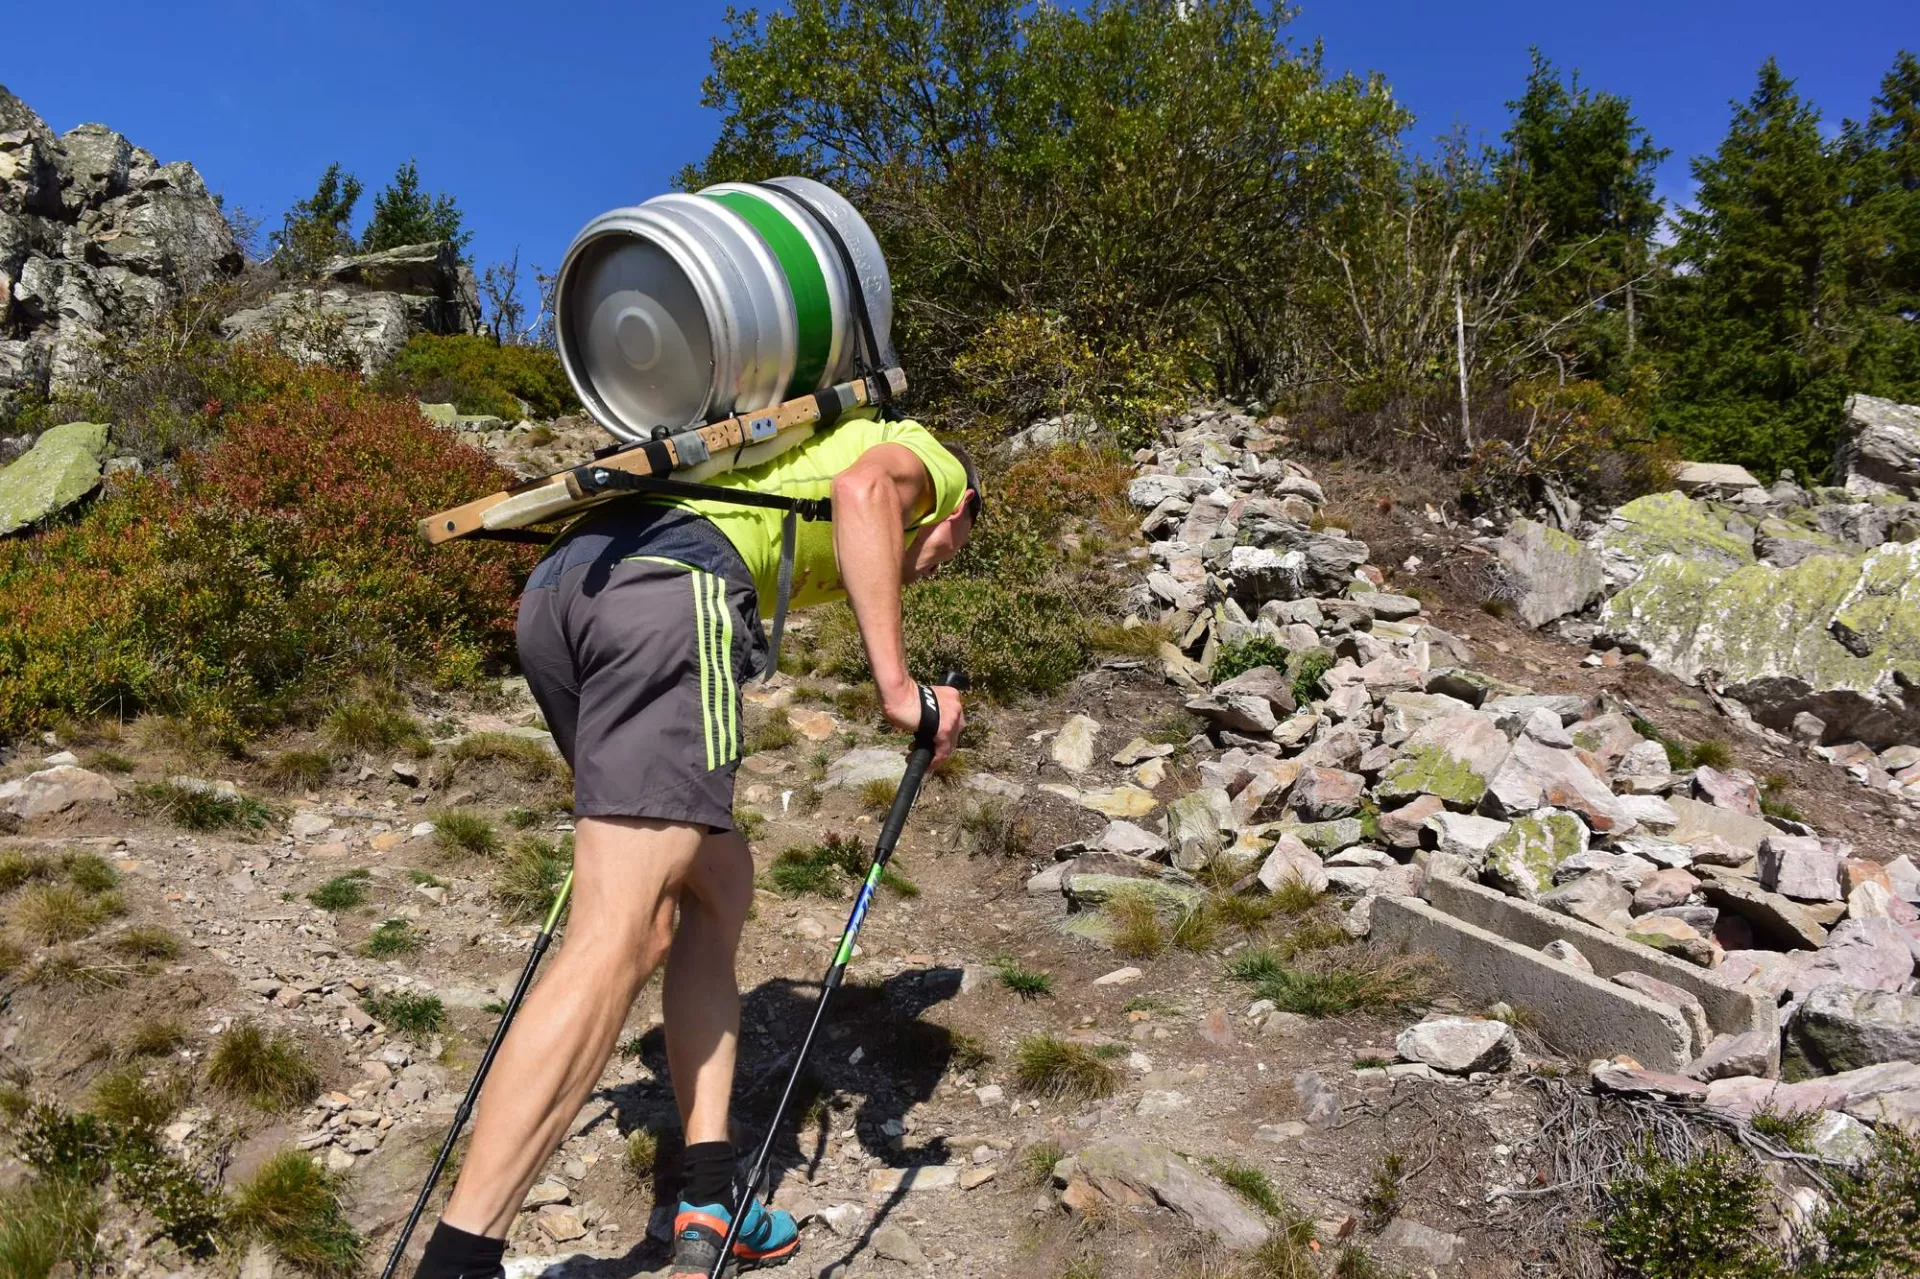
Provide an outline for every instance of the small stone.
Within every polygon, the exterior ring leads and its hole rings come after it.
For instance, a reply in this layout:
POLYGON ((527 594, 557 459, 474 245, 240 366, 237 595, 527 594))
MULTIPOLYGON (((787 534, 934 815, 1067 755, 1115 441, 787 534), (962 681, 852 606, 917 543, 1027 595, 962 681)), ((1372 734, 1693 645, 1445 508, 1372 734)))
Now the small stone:
POLYGON ((1515 1042, 1512 1029, 1504 1023, 1474 1018, 1440 1016, 1415 1025, 1403 1031, 1396 1040, 1396 1051, 1405 1060, 1420 1062, 1442 1071, 1459 1074, 1498 1068, 1510 1059, 1515 1042))
POLYGON ((1004 1103, 1005 1098, 1004 1089, 998 1085, 987 1085, 975 1089, 973 1094, 981 1107, 995 1107, 1004 1103))
POLYGON ((1136 1116, 1144 1118, 1165 1117, 1189 1109, 1191 1101, 1185 1094, 1171 1090, 1154 1090, 1145 1092, 1135 1110, 1136 1116))
POLYGON ((1112 971, 1094 980, 1092 984, 1096 986, 1124 986, 1140 980, 1144 975, 1143 969, 1132 966, 1127 966, 1112 971))
POLYGON ((536 1215, 536 1221, 540 1230, 555 1243, 567 1243, 582 1237, 588 1232, 579 1211, 571 1207, 556 1205, 551 1205, 540 1209, 536 1215))
POLYGON ((1631 908, 1634 914, 1644 914, 1651 911, 1680 906, 1688 902, 1699 887, 1699 881, 1685 870, 1667 869, 1658 871, 1646 877, 1633 895, 1631 908))
POLYGON ((901 1192, 918 1192, 954 1189, 957 1185, 959 1172, 957 1168, 941 1165, 923 1165, 907 1168, 884 1168, 872 1170, 868 1176, 868 1190, 875 1198, 885 1198, 901 1192))
POLYGON ((1342 1108, 1339 1089, 1317 1071, 1307 1070, 1295 1075, 1292 1085, 1303 1114, 1304 1121, 1310 1128, 1325 1129, 1337 1124, 1342 1108))
POLYGON ((1564 940, 1555 940, 1542 947, 1542 952, 1549 957, 1588 973, 1594 972, 1592 964, 1581 952, 1570 943, 1564 940))
POLYGON ((920 1270, 928 1264, 928 1259, 919 1245, 901 1225, 890 1222, 879 1227, 873 1234, 872 1245, 878 1256, 920 1270))
POLYGON ((570 1202, 571 1192, 564 1182, 556 1178, 548 1177, 536 1182, 529 1192, 523 1206, 529 1208, 538 1208, 553 1204, 565 1204, 570 1202))
POLYGON ((1796 900, 1818 902, 1842 900, 1840 877, 1841 854, 1817 838, 1774 834, 1760 841, 1758 853, 1759 880, 1762 887, 1796 900))
POLYGON ((1074 714, 1054 737, 1050 753, 1054 762, 1072 774, 1086 773, 1093 765, 1095 745, 1101 726, 1085 714, 1074 714))

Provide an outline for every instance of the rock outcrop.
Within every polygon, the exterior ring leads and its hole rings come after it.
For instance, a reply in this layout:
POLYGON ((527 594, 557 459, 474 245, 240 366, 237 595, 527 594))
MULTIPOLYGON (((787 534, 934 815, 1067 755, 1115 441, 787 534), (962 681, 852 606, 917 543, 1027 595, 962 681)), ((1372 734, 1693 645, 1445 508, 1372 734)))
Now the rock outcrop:
POLYGON ((1846 405, 1847 422, 1836 454, 1835 477, 1850 495, 1869 497, 1892 494, 1920 498, 1920 406, 1904 405, 1867 395, 1850 395, 1846 405))
POLYGON ((220 207, 191 163, 164 163, 103 125, 85 123, 59 137, 25 104, 0 86, 0 415, 23 400, 78 390, 96 370, 99 345, 110 334, 129 331, 207 280, 240 270, 242 255, 220 207))
POLYGON ((384 367, 414 335, 422 332, 447 335, 477 332, 479 328, 478 294, 472 272, 449 242, 431 242, 330 260, 316 283, 277 291, 258 306, 235 313, 222 322, 222 332, 231 339, 268 336, 295 358, 315 362, 351 359, 369 376, 384 367))

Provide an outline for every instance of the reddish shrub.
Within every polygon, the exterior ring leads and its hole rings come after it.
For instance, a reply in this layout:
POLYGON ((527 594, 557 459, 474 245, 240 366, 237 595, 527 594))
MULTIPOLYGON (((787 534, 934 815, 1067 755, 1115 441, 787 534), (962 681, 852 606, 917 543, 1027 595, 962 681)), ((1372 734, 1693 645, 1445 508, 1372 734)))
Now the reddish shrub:
POLYGON ((429 548, 414 532, 419 517, 503 485, 510 477, 483 455, 423 420, 412 401, 376 394, 353 375, 330 370, 287 368, 266 397, 231 410, 223 438, 208 450, 183 457, 175 479, 143 478, 122 486, 70 526, 0 548, 0 734, 21 732, 54 711, 78 714, 151 707, 190 715, 222 735, 275 720, 357 678, 419 674, 445 682, 468 677, 510 645, 518 584, 535 557, 531 548, 469 545, 429 548))

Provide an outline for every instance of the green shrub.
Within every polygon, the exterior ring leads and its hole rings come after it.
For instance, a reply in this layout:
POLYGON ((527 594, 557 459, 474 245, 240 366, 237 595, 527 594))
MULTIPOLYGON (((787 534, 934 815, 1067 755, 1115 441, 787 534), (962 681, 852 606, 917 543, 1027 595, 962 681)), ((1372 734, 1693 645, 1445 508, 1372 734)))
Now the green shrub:
POLYGON ((1052 979, 1046 972, 1027 968, 1012 957, 1003 957, 993 961, 992 965, 1002 985, 1022 998, 1028 1000, 1052 994, 1052 979))
POLYGON ((348 1221, 342 1200, 342 1183, 319 1168, 308 1155, 293 1149, 277 1154, 235 1190, 227 1224, 240 1238, 259 1237, 295 1267, 327 1279, 344 1279, 357 1269, 364 1249, 364 1241, 348 1221))
POLYGON ((332 757, 325 751, 294 749, 280 752, 267 765, 268 782, 282 790, 313 790, 326 782, 331 775, 333 764, 332 757))
POLYGON ((218 1037, 206 1064, 206 1080, 212 1086, 267 1111, 287 1110, 311 1100, 321 1089, 320 1075, 299 1042, 292 1035, 264 1031, 255 1023, 243 1020, 218 1037))
POLYGON ((1332 653, 1323 649, 1314 649, 1301 654, 1293 671, 1292 690, 1296 704, 1302 707, 1325 694, 1320 682, 1326 672, 1332 668, 1336 659, 1332 653))
POLYGON ((330 713, 323 726, 326 736, 335 747, 344 751, 364 751, 381 750, 403 745, 416 747, 423 753, 430 748, 418 722, 404 710, 366 699, 353 699, 341 704, 330 713))
POLYGON ((502 345, 485 336, 419 334, 412 338, 382 374, 378 383, 383 390, 415 396, 424 403, 452 403, 460 413, 493 415, 510 422, 524 417, 551 418, 580 410, 557 354, 544 346, 502 345))
POLYGON ((205 450, 182 455, 172 476, 153 474, 115 485, 77 520, 32 537, 0 541, 0 735, 17 736, 57 715, 146 708, 183 716, 223 744, 333 701, 339 690, 364 677, 390 681, 398 670, 448 683, 473 678, 487 660, 511 651, 517 580, 534 559, 530 548, 476 546, 428 547, 416 532, 421 513, 456 505, 509 482, 506 473, 477 450, 452 444, 407 401, 375 394, 354 375, 273 360, 269 385, 222 418, 222 438, 205 450))
POLYGON ((1212 668, 1211 677, 1214 683, 1224 682, 1247 671, 1260 667, 1269 667, 1285 671, 1289 658, 1288 650, 1264 634, 1257 634, 1245 640, 1221 645, 1212 668))
POLYGON ((114 1136, 95 1115, 69 1113, 53 1103, 33 1103, 11 1130, 18 1156, 30 1168, 49 1179, 87 1185, 97 1184, 106 1174, 114 1136))
POLYGON ((162 1235, 191 1256, 202 1257, 212 1254, 225 1223, 226 1203, 218 1187, 204 1182, 179 1160, 155 1148, 149 1131, 119 1143, 111 1158, 117 1191, 124 1199, 150 1213, 160 1225, 162 1235))
POLYGON ((1608 1210, 1600 1233, 1607 1258, 1628 1273, 1644 1279, 1760 1279, 1787 1274, 1763 1224, 1769 1196, 1767 1182, 1756 1165, 1742 1154, 1714 1148, 1685 1161, 1671 1161, 1649 1149, 1632 1171, 1608 1184, 1608 1210))

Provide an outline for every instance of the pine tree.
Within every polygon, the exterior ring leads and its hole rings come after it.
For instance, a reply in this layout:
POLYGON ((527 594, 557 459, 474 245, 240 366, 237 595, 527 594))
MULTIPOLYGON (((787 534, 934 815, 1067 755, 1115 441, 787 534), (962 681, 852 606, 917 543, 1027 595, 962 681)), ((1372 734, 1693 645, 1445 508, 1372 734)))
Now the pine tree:
POLYGON ((1903 51, 1883 80, 1865 123, 1847 122, 1840 145, 1847 167, 1849 282, 1859 314, 1859 339, 1850 361, 1851 389, 1908 401, 1920 399, 1920 58, 1903 51))
POLYGON ((1625 98, 1583 88, 1576 73, 1568 82, 1535 50, 1524 93, 1508 105, 1514 114, 1501 164, 1513 195, 1544 228, 1533 258, 1526 305, 1534 324, 1547 332, 1546 343, 1579 373, 1623 377, 1635 351, 1653 237, 1663 206, 1654 193, 1654 170, 1669 152, 1655 147, 1625 98))
POLYGON ((337 160, 324 171, 312 196, 295 203, 285 216, 282 230, 275 236, 272 260, 284 276, 312 276, 330 257, 353 250, 350 222, 363 186, 355 176, 345 173, 337 160))
POLYGON ((464 253, 472 233, 462 229, 462 216, 452 196, 444 194, 429 195, 422 191, 416 161, 410 159, 399 168, 388 187, 376 195, 374 213, 361 242, 362 251, 374 252, 407 245, 450 240, 457 252, 464 253))
POLYGON ((1714 156, 1694 161, 1697 208, 1680 211, 1673 261, 1677 274, 1663 341, 1669 355, 1660 420, 1692 457, 1745 464, 1767 479, 1782 468, 1793 468, 1803 477, 1824 475, 1830 466, 1839 406, 1847 390, 1846 351, 1850 318, 1845 273, 1844 164, 1822 144, 1817 110, 1801 98, 1773 59, 1766 61, 1749 101, 1737 105, 1729 132, 1714 156))

